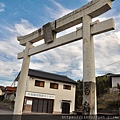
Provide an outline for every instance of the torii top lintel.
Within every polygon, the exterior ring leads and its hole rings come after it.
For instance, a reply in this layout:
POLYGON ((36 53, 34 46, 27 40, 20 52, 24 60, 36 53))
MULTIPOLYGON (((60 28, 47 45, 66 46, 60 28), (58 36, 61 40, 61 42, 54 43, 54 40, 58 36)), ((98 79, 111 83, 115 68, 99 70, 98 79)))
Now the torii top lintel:
MULTIPOLYGON (((82 18, 84 15, 88 15, 92 17, 93 18, 94 18, 102 14, 111 9, 112 5, 112 1, 115 1, 113 0, 94 0, 92 1, 80 8, 60 18, 50 23, 51 25, 52 31, 56 32, 57 33, 64 30, 81 23, 82 22, 82 18)), ((27 42, 29 42, 33 43, 38 41, 42 39, 44 39, 44 37, 43 28, 41 28, 35 31, 30 34, 23 36, 21 36, 17 37, 18 41, 20 41, 20 44, 24 46, 25 46, 27 42)))

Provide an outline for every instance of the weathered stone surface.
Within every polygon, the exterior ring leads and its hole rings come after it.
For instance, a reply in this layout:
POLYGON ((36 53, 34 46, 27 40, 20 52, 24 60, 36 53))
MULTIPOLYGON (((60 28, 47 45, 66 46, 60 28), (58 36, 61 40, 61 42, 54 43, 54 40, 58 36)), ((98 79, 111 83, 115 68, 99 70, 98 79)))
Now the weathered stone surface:
POLYGON ((96 96, 95 98, 96 92, 96 83, 94 82, 89 81, 91 82, 84 82, 83 93, 83 106, 82 104, 83 108, 83 114, 86 115, 91 115, 89 114, 94 115, 95 113, 96 105, 95 100, 96 102, 96 96))
POLYGON ((25 52, 24 51, 24 56, 23 60, 22 67, 20 75, 20 80, 19 78, 16 94, 15 103, 14 114, 22 114, 23 103, 24 101, 24 97, 26 85, 28 73, 30 61, 30 56, 28 56, 29 49, 30 49, 32 45, 29 41, 26 45, 25 52))
POLYGON ((48 23, 43 26, 44 39, 46 44, 48 44, 52 42, 53 42, 54 38, 53 36, 53 32, 51 26, 51 25, 52 24, 48 23))
MULTIPOLYGON (((82 33, 83 35, 82 30, 82 26, 81 28, 77 28, 77 30, 76 31, 71 33, 55 39, 53 40, 55 41, 49 44, 44 44, 34 47, 29 50, 29 54, 30 56, 38 53, 43 52, 47 50, 48 50, 64 45, 69 43, 72 42, 82 39, 82 33)), ((110 20, 106 20, 102 22, 95 22, 91 24, 91 29, 90 27, 91 31, 90 29, 91 32, 91 35, 95 35, 105 32, 112 30, 115 28, 114 20, 112 19, 108 19, 110 20)), ((24 58, 23 57, 24 52, 22 52, 18 54, 18 59, 24 58)))

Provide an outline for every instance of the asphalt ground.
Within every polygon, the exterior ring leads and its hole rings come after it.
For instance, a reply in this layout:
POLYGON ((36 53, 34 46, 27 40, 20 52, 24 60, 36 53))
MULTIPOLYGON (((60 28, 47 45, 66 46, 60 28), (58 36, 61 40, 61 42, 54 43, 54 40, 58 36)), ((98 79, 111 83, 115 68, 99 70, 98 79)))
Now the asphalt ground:
POLYGON ((13 114, 13 111, 8 109, 2 108, 0 106, 0 115, 7 114, 5 115, 12 114, 13 114))
POLYGON ((63 115, 65 114, 60 115, 54 114, 47 114, 31 113, 23 112, 22 116, 18 115, 13 115, 13 111, 11 110, 6 109, 2 108, 0 108, 0 120, 13 120, 13 116, 14 118, 14 120, 120 120, 120 116, 116 115, 106 115, 102 114, 97 116, 98 117, 94 116, 90 116, 74 115, 65 115, 67 114, 63 115))

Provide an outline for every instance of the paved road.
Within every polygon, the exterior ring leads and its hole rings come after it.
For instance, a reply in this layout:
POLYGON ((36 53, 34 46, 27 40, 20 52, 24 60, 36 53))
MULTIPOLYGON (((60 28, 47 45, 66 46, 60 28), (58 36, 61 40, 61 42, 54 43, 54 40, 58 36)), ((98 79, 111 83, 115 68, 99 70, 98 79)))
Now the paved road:
MULTIPOLYGON (((23 115, 24 115, 22 120, 28 120, 26 119, 33 120, 69 120, 71 118, 71 120, 84 120, 79 118, 78 119, 74 119, 75 116, 72 117, 73 116, 67 115, 69 116, 61 115, 51 115, 47 114, 49 115, 45 114, 47 115, 43 114, 39 115, 41 114, 35 114, 23 113, 23 115)), ((0 108, 0 120, 12 120, 12 117, 13 111, 11 110, 0 108)), ((119 120, 119 118, 111 118, 111 120, 119 120)), ((101 119, 97 119, 100 120, 109 120, 107 119, 99 118, 101 119)), ((20 117, 18 116, 17 116, 15 117, 20 117)), ((113 117, 112 115, 111 117, 113 117)), ((118 117, 117 115, 116 117, 118 117)), ((90 120, 92 120, 91 118, 90 120)), ((102 118, 102 115, 101 116, 102 118)))
POLYGON ((11 110, 0 108, 0 120, 12 120, 12 117, 13 111, 11 110))
POLYGON ((11 110, 0 108, 0 115, 5 114, 9 115, 10 113, 10 115, 13 114, 13 111, 11 110))

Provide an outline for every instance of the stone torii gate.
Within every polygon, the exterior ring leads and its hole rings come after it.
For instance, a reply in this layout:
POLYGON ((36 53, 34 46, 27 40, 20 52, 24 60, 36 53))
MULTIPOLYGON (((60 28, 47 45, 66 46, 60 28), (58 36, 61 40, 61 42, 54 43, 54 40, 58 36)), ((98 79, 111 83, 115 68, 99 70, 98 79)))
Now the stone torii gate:
POLYGON ((94 18, 106 12, 112 8, 112 2, 115 0, 93 0, 84 6, 66 15, 50 23, 48 23, 41 28, 28 35, 17 37, 18 41, 20 41, 20 45, 26 46, 24 51, 18 54, 18 59, 22 59, 23 57, 23 60, 20 77, 18 84, 16 98, 14 112, 14 114, 22 114, 23 103, 24 99, 25 90, 29 67, 30 61, 30 56, 49 50, 53 48, 67 44, 78 40, 83 39, 83 89, 83 114, 92 115, 93 113, 93 115, 97 114, 96 92, 95 68, 94 57, 94 47, 93 36, 101 33, 109 31, 114 29, 114 20, 112 19, 106 20, 102 22, 98 20, 92 23, 92 18, 94 18), (82 23, 82 27, 77 28, 74 32, 67 34, 58 38, 56 38, 56 34, 60 32, 76 25, 82 23), (35 47, 31 44, 43 39, 44 39, 45 43, 41 45, 35 47))

